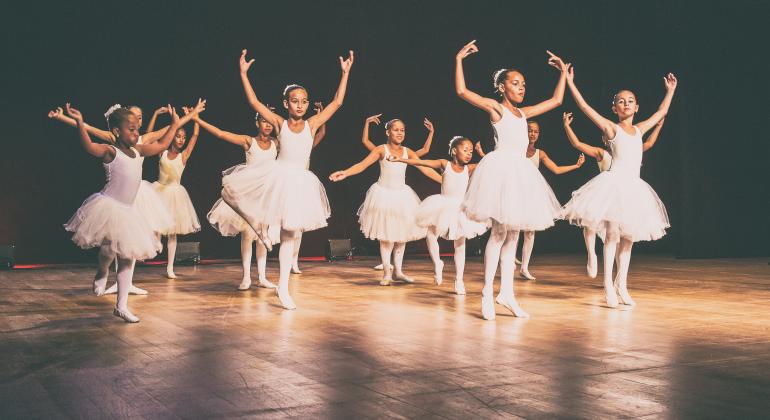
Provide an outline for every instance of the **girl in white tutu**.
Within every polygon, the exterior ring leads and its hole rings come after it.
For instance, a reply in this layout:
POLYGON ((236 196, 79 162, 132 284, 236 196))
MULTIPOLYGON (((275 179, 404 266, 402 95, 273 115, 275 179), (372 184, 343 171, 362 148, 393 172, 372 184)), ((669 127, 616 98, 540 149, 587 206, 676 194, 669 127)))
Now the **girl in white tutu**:
MULTIPOLYGON (((374 123, 378 125, 381 123, 380 118, 382 114, 378 114, 367 118, 365 124, 362 137, 362 142, 369 152, 375 149, 376 145, 369 139, 369 124, 374 123)), ((423 123, 428 130, 428 134, 422 148, 415 150, 415 153, 420 159, 429 152, 434 134, 434 130, 432 122, 425 117, 423 123)), ((374 270, 383 270, 383 263, 374 266, 374 270)))
MULTIPOLYGON (((220 198, 216 202, 208 213, 207 217, 212 226, 223 236, 234 236, 240 234, 241 238, 241 257, 243 272, 243 278, 237 290, 248 290, 251 285, 251 278, 250 274, 252 250, 252 242, 256 242, 256 255, 258 282, 259 287, 274 289, 276 285, 268 280, 266 276, 266 270, 267 250, 262 242, 256 240, 256 234, 244 219, 220 198)), ((222 130, 198 117, 194 119, 198 124, 217 138, 241 147, 245 153, 246 164, 258 165, 274 161, 277 155, 277 139, 271 136, 274 127, 257 113, 255 120, 258 131, 257 135, 253 137, 241 134, 237 134, 222 130)), ((273 227, 267 230, 271 236, 271 242, 276 243, 280 242, 280 230, 273 227)))
MULTIPOLYGON (((540 130, 539 124, 534 120, 527 121, 528 146, 526 152, 526 157, 534 164, 536 168, 540 168, 541 161, 553 174, 560 175, 575 170, 581 167, 585 161, 585 156, 580 154, 575 165, 557 165, 547 154, 544 150, 536 148, 535 146, 539 138, 540 130)), ((528 230, 523 232, 524 238, 522 246, 522 259, 520 263, 520 274, 525 278, 529 280, 537 280, 529 271, 529 264, 531 257, 534 244, 535 231, 528 230)), ((482 157, 485 155, 478 142, 476 148, 482 157)))
MULTIPOLYGON (((171 110, 172 126, 159 141, 150 145, 135 145, 138 138, 138 120, 132 112, 124 108, 114 109, 108 116, 108 125, 116 140, 115 145, 97 144, 92 142, 86 130, 81 113, 67 104, 67 113, 76 120, 82 145, 88 153, 101 159, 104 165, 107 181, 102 191, 87 198, 65 226, 66 230, 73 232, 73 241, 82 248, 100 247, 99 256, 99 266, 93 284, 94 293, 101 295, 105 289, 109 267, 113 259, 118 258, 118 298, 113 314, 129 322, 138 322, 139 318, 132 314, 127 305, 129 289, 131 285, 135 260, 153 258, 161 249, 160 241, 135 206, 135 200, 141 179, 142 163, 140 157, 158 154, 168 147, 177 128, 189 120, 192 114, 181 119, 171 110)), ((205 101, 200 101, 192 113, 198 113, 204 109, 205 101)))
MULTIPOLYGON (((159 180, 152 184, 171 214, 174 224, 159 232, 167 238, 167 277, 171 279, 177 278, 174 272, 174 263, 177 244, 177 235, 184 235, 200 231, 200 224, 194 207, 187 191, 181 184, 181 178, 187 163, 196 145, 199 134, 199 124, 195 122, 192 136, 188 142, 186 130, 182 126, 177 129, 172 143, 168 150, 162 152, 159 161, 159 180)), ((184 108, 186 114, 193 110, 184 108)))
MULTIPOLYGON (((605 148, 593 146, 581 142, 570 126, 573 119, 572 113, 563 113, 563 119, 564 127, 571 145, 583 153, 596 159, 598 167, 600 173, 609 170, 612 164, 612 156, 605 148)), ((583 234, 587 252, 587 263, 586 267, 588 275, 592 278, 596 277, 598 269, 597 258, 595 250, 595 239, 597 235, 595 231, 587 227, 583 227, 583 234)), ((643 144, 643 152, 645 152, 653 147, 657 140, 665 119, 660 120, 643 144)), ((615 258, 615 263, 616 271, 619 266, 618 254, 616 251, 615 258)))
POLYGON ((470 219, 491 225, 491 234, 485 250, 485 285, 482 291, 482 314, 484 319, 490 320, 495 318, 493 295, 493 282, 499 262, 501 273, 501 286, 496 302, 507 308, 517 317, 530 317, 516 302, 513 289, 516 247, 520 230, 543 230, 553 225, 555 219, 559 218, 561 208, 550 187, 540 173, 525 157, 528 142, 526 119, 540 115, 560 105, 563 97, 568 65, 550 52, 548 63, 562 73, 552 98, 535 105, 519 108, 526 92, 524 76, 518 71, 511 69, 501 69, 493 74, 493 86, 501 98, 500 102, 479 95, 467 89, 463 71, 463 59, 479 50, 473 41, 464 46, 456 56, 455 90, 458 96, 488 113, 495 132, 496 150, 486 155, 478 165, 470 182, 462 207, 470 219))
MULTIPOLYGON (((649 119, 633 125, 633 118, 639 109, 635 94, 628 90, 621 90, 614 95, 612 110, 617 116, 618 124, 614 123, 602 116, 587 104, 574 83, 574 69, 570 69, 568 80, 568 85, 579 107, 601 130, 612 156, 612 165, 608 171, 602 172, 572 194, 572 198, 564 207, 564 216, 572 223, 588 229, 587 235, 597 234, 604 240, 604 286, 607 306, 615 308, 619 302, 632 307, 635 303, 627 291, 627 276, 633 242, 645 240, 655 240, 665 235, 665 230, 670 226, 665 207, 653 189, 639 177, 643 150, 642 136, 662 120, 667 113, 677 85, 676 77, 670 73, 664 79, 666 93, 658 109, 649 119), (613 265, 617 251, 619 263, 615 286, 612 277, 613 265)), ((589 275, 593 269, 589 258, 589 275)))
POLYGON ((296 309, 295 303, 289 292, 289 277, 294 254, 295 240, 298 232, 313 230, 326 226, 330 211, 328 200, 323 186, 315 175, 306 169, 317 129, 326 123, 343 104, 349 72, 354 60, 352 50, 347 59, 339 58, 342 72, 340 83, 334 98, 323 111, 307 120, 303 119, 309 106, 308 91, 299 85, 288 85, 284 91, 284 106, 289 112, 288 120, 279 116, 258 100, 246 73, 255 60, 246 61, 246 50, 243 50, 240 59, 240 70, 241 80, 250 106, 276 128, 279 148, 277 159, 260 165, 243 164, 233 168, 223 178, 222 197, 255 231, 268 250, 272 249, 272 242, 268 234, 268 226, 280 226, 279 285, 276 291, 284 309, 296 309))
POLYGON ((419 205, 416 215, 417 225, 428 229, 426 238, 429 252, 434 264, 434 277, 436 285, 441 285, 444 262, 440 258, 438 239, 440 237, 454 242, 455 282, 455 292, 459 295, 465 295, 463 276, 465 261, 465 240, 484 234, 487 229, 486 224, 470 220, 461 209, 461 204, 467 188, 469 179, 477 164, 469 164, 473 154, 473 143, 468 138, 457 136, 449 142, 449 154, 453 160, 440 159, 436 160, 401 159, 391 155, 392 160, 443 171, 441 179, 441 194, 429 196, 419 205))
MULTIPOLYGON (((406 242, 424 238, 427 230, 416 225, 416 212, 421 200, 405 182, 406 163, 389 160, 392 155, 404 159, 417 159, 416 153, 402 145, 405 138, 405 124, 400 119, 392 119, 384 125, 388 139, 386 144, 375 147, 365 159, 345 170, 335 172, 328 177, 334 182, 338 182, 350 176, 358 174, 376 162, 380 162, 380 176, 377 182, 370 187, 363 202, 358 211, 360 228, 366 238, 379 241, 381 258, 384 269, 380 285, 389 286, 395 279, 413 284, 414 280, 403 272, 403 260, 406 242), (393 253, 393 268, 389 263, 391 259, 393 253)), ((441 178, 438 174, 426 168, 418 167, 420 171, 437 180, 441 178)))
MULTIPOLYGON (((150 182, 142 180, 136 195, 135 204, 139 212, 145 219, 153 231, 157 234, 173 225, 174 221, 169 211, 150 182)), ((85 128, 90 136, 110 144, 115 144, 115 136, 109 131, 100 129, 84 123, 85 128)), ((150 144, 158 141, 166 131, 167 127, 154 131, 149 125, 145 134, 139 136, 136 144, 150 144)), ((60 107, 48 113, 49 118, 55 119, 73 127, 78 123, 72 118, 64 115, 63 109, 60 107)), ((126 108, 136 116, 138 127, 142 127, 143 113, 140 107, 133 105, 126 108)), ((149 294, 146 290, 132 284, 130 290, 130 294, 145 295, 149 294)), ((103 291, 104 295, 117 293, 117 281, 103 291)), ((114 109, 123 108, 118 104, 114 104, 105 114, 105 120, 114 109)), ((151 125, 157 114, 167 113, 167 108, 162 106, 163 111, 156 110, 151 125)), ((145 157, 140 156, 142 163, 145 157)))

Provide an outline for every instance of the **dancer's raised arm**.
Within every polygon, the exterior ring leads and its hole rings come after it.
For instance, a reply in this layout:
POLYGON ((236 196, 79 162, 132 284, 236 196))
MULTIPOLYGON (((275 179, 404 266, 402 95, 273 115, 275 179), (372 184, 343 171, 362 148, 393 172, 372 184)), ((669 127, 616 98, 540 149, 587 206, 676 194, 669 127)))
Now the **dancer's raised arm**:
POLYGON ((643 151, 647 151, 652 148, 655 144, 657 140, 665 120, 665 118, 659 121, 656 125, 652 132, 644 142, 643 145, 643 151))
POLYGON ((567 74, 570 64, 565 64, 562 59, 555 55, 550 51, 546 51, 549 56, 548 64, 560 71, 560 77, 558 81, 552 97, 535 105, 523 107, 521 109, 527 118, 533 118, 551 110, 561 105, 563 102, 567 74))
MULTIPOLYGON (((114 145, 116 139, 111 132, 94 127, 84 122, 82 122, 88 134, 98 139, 114 145)), ((54 110, 49 111, 48 116, 51 119, 62 122, 72 127, 78 128, 78 123, 74 118, 64 115, 64 110, 60 107, 58 107, 54 110)))
POLYGON ((573 118, 572 113, 565 112, 563 115, 563 122, 566 134, 572 146, 583 153, 600 161, 602 161, 604 149, 586 144, 580 141, 579 139, 572 129, 571 125, 573 118))
POLYGON ((428 134, 425 142, 421 149, 415 150, 415 152, 420 158, 428 153, 430 150, 435 130, 431 121, 425 117, 423 122, 424 126, 428 129, 428 134))
POLYGON ((338 88, 333 99, 320 113, 309 118, 308 122, 313 133, 317 130, 317 128, 325 124, 343 104, 348 80, 349 73, 354 61, 354 52, 350 49, 348 58, 344 59, 340 56, 339 58, 341 70, 341 76, 338 88))
POLYGON ((637 124, 636 125, 643 134, 647 132, 659 122, 664 119, 668 112, 678 82, 675 76, 671 72, 664 78, 664 82, 666 93, 657 111, 654 113, 647 119, 637 124))
POLYGON ((245 94, 250 105, 258 114, 275 127, 277 133, 278 132, 284 120, 279 115, 275 113, 258 99, 248 78, 248 70, 255 60, 253 59, 247 61, 246 58, 247 50, 243 48, 239 61, 240 76, 245 94))
POLYGON ((365 121, 362 137, 362 142, 365 147, 370 151, 374 150, 377 146, 369 139, 369 124, 374 123, 378 125, 381 123, 379 118, 383 114, 379 114, 372 116, 368 117, 365 121))
POLYGON ((478 52, 479 50, 475 43, 475 39, 461 48, 456 56, 455 77, 455 89, 456 93, 459 97, 472 105, 477 107, 485 111, 490 115, 490 119, 494 122, 498 121, 501 117, 502 111, 498 102, 493 99, 484 97, 468 89, 466 86, 463 67, 463 60, 470 55, 478 52))
POLYGON ((567 76, 567 84, 579 108, 603 133, 605 138, 610 139, 615 138, 615 123, 605 118, 595 110, 587 103, 578 89, 574 81, 574 66, 571 66, 568 71, 567 76))

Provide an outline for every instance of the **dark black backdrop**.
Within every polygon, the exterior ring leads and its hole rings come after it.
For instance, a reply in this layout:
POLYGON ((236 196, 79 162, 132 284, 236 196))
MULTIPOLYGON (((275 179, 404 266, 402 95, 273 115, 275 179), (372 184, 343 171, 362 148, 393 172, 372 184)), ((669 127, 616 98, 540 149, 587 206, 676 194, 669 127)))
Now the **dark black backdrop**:
MULTIPOLYGON (((257 61, 249 73, 257 94, 266 102, 278 105, 283 85, 294 81, 308 86, 312 99, 330 100, 339 79, 338 57, 351 48, 357 53, 344 106, 328 124, 328 136, 312 155, 312 169, 325 183, 333 210, 328 228, 306 234, 302 255, 321 255, 325 238, 352 237, 357 244, 376 249, 358 234, 355 212, 367 188, 379 176, 376 168, 339 184, 328 183, 327 174, 356 162, 366 154, 359 141, 364 117, 377 113, 406 120, 408 146, 419 147, 424 139, 423 116, 428 116, 436 125, 435 143, 429 157, 442 157, 449 137, 460 133, 482 141, 491 149, 491 130, 484 114, 458 99, 453 92, 453 57, 466 41, 477 38, 480 52, 465 61, 469 88, 491 96, 491 72, 504 66, 520 68, 527 78, 529 105, 551 95, 558 73, 546 65, 546 48, 576 65, 577 80, 589 102, 609 117, 610 96, 620 87, 635 90, 641 106, 640 118, 647 118, 664 95, 662 76, 670 70, 678 75, 680 85, 658 145, 645 155, 642 174, 666 203, 673 227, 663 240, 637 245, 639 251, 673 253, 681 257, 768 256, 768 171, 766 26, 769 2, 744 0, 714 5, 702 2, 577 2, 573 1, 373 2, 134 2, 28 3, 4 6, 3 120, 0 209, 0 244, 16 243, 19 261, 61 262, 91 260, 92 254, 77 249, 61 227, 85 197, 103 186, 102 166, 79 147, 74 130, 45 118, 48 110, 69 100, 81 109, 89 123, 104 127, 102 112, 114 102, 143 106, 146 123, 154 108, 169 101, 180 107, 200 96, 209 99, 205 119, 227 130, 253 134, 253 116, 240 87, 237 62, 242 47, 257 61)), ((243 161, 243 151, 203 133, 183 178, 202 221, 203 231, 186 239, 202 241, 204 257, 236 257, 238 241, 219 237, 205 221, 205 214, 218 196, 221 170, 243 161)), ((573 163, 578 153, 569 147, 559 123, 562 110, 578 111, 568 93, 563 107, 541 117, 541 146, 557 163, 573 163)), ((563 223, 537 236, 537 252, 578 251, 583 247, 579 230, 563 223)), ((579 171, 557 177, 544 173, 561 202, 567 201, 570 193, 598 172, 592 159, 579 171)), ((438 186, 410 168, 406 179, 422 197, 438 192, 438 186)), ((575 130, 585 139, 597 142, 599 134, 585 117, 576 113, 575 130)), ((157 178, 157 158, 145 162, 145 180, 157 178)), ((384 135, 375 129, 374 140, 382 143, 384 135)))

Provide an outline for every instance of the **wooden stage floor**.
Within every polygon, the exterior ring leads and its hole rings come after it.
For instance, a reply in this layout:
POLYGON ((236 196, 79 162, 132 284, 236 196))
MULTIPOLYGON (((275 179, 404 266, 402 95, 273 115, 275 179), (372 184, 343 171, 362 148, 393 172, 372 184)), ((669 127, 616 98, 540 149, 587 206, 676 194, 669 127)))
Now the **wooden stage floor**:
MULTIPOLYGON (((179 280, 164 279, 164 267, 138 266, 134 282, 150 291, 150 296, 131 296, 130 306, 142 321, 129 325, 111 315, 115 297, 94 297, 89 291, 94 268, 85 266, 0 272, 0 352, 0 418, 208 418, 213 417, 296 418, 753 418, 770 416, 770 271, 766 259, 679 260, 668 257, 637 255, 632 260, 629 287, 638 307, 614 310, 604 307, 601 282, 586 277, 582 255, 537 255, 531 270, 539 280, 515 282, 519 302, 532 316, 530 320, 515 319, 498 306, 495 322, 480 319, 481 260, 470 258, 466 270, 467 297, 453 295, 452 258, 446 258, 444 285, 433 287, 429 260, 406 259, 407 271, 418 280, 414 285, 379 286, 374 258, 338 263, 304 262, 302 275, 293 275, 292 290, 299 309, 284 312, 271 290, 237 291, 241 271, 238 263, 178 268, 179 280)), ((270 261, 269 278, 277 281, 276 262, 270 261)))

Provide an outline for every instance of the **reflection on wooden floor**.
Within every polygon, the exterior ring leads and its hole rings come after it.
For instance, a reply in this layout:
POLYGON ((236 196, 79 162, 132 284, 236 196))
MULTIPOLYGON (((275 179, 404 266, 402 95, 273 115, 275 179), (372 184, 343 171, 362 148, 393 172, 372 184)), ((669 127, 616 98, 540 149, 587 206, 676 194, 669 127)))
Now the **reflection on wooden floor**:
MULTIPOLYGON (((299 310, 283 311, 270 290, 235 291, 240 279, 239 263, 178 268, 179 280, 165 280, 163 267, 138 267, 135 281, 151 295, 130 297, 130 306, 143 321, 129 325, 110 315, 115 298, 90 295, 91 267, 0 272, 0 352, 0 418, 123 418, 272 417, 333 418, 405 417, 410 418, 616 418, 620 417, 679 418, 741 418, 767 416, 770 397, 770 266, 761 259, 685 260, 634 255, 628 288, 639 305, 633 309, 604 308, 600 281, 585 277, 583 256, 537 255, 531 269, 538 281, 516 281, 517 298, 533 319, 515 319, 498 306, 496 322, 480 319, 481 260, 469 259, 466 270, 467 297, 453 295, 453 263, 446 258, 444 285, 433 287, 429 260, 406 259, 407 272, 418 279, 415 285, 378 286, 379 273, 371 269, 376 259, 332 263, 304 262, 304 275, 293 275, 292 288, 299 310)), ((276 262, 270 261, 269 279, 277 281, 276 262)))

